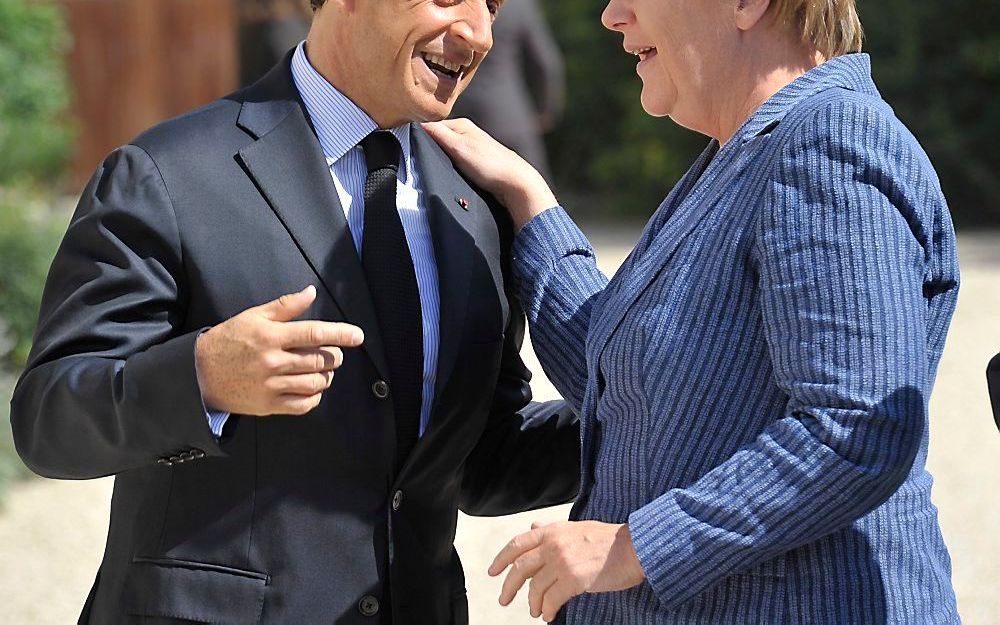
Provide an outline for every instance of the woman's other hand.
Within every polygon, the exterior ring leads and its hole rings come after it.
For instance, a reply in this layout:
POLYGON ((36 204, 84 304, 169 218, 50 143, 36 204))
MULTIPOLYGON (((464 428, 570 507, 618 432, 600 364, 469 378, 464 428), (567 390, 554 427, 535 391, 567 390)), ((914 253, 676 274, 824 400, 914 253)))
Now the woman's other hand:
POLYGON ((540 212, 558 205, 556 198, 541 175, 528 163, 514 152, 499 143, 469 120, 465 119, 457 119, 422 124, 424 128, 449 156, 463 173, 477 185, 497 198, 510 213, 517 231, 540 212))
POLYGON ((633 546, 628 526, 591 521, 553 523, 549 525, 533 524, 531 531, 514 537, 496 557, 488 571, 491 576, 498 576, 509 566, 510 570, 504 582, 499 600, 502 605, 509 605, 525 582, 530 578, 528 602, 531 615, 551 622, 565 603, 573 597, 584 593, 620 591, 638 585, 646 578, 633 546))

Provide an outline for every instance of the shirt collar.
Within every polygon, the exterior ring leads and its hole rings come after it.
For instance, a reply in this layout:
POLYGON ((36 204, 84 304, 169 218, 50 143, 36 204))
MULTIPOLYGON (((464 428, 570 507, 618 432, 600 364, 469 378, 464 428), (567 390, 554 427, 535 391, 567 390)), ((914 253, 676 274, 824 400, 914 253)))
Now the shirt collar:
MULTIPOLYGON (((321 146, 329 164, 337 162, 358 145, 360 141, 373 132, 379 130, 378 124, 365 112, 329 82, 316 70, 308 59, 304 41, 297 46, 292 58, 291 67, 293 80, 311 120, 321 146)), ((401 144, 403 166, 400 171, 404 182, 410 179, 411 165, 410 124, 389 129, 401 144)))
POLYGON ((783 88, 762 104, 733 136, 739 143, 743 143, 771 128, 798 104, 807 98, 829 88, 839 87, 880 97, 877 89, 871 77, 870 57, 866 54, 856 53, 836 57, 810 70, 783 88))

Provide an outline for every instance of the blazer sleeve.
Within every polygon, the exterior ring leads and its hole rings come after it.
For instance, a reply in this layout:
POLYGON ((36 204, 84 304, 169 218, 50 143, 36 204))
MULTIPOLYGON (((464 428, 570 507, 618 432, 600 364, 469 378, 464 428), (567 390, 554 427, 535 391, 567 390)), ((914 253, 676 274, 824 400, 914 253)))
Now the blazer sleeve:
POLYGON ((224 455, 210 430, 197 379, 194 357, 195 342, 200 330, 182 333, 186 298, 179 231, 168 192, 152 158, 138 146, 125 146, 112 153, 102 164, 86 188, 51 267, 43 295, 38 327, 27 367, 17 385, 11 403, 11 421, 15 446, 27 466, 42 476, 75 479, 94 478, 156 463, 162 457, 199 450, 208 455, 224 455))
POLYGON ((690 486, 671 490, 630 515, 629 525, 635 547, 650 584, 666 609, 678 606, 722 579, 846 527, 887 500, 906 479, 925 433, 929 370, 923 282, 926 264, 921 210, 912 199, 930 197, 917 187, 928 183, 913 155, 900 155, 909 144, 880 105, 849 98, 825 105, 790 133, 767 183, 757 234, 756 262, 759 274, 759 302, 775 380, 788 397, 786 411, 752 442, 690 486))
POLYGON ((506 209, 487 199, 499 227, 501 252, 501 265, 510 313, 505 333, 499 375, 485 430, 466 462, 459 504, 464 513, 481 516, 500 516, 568 502, 578 495, 580 470, 580 433, 578 415, 565 401, 532 402, 531 373, 520 357, 525 331, 525 315, 512 289, 511 262, 513 231, 506 209))

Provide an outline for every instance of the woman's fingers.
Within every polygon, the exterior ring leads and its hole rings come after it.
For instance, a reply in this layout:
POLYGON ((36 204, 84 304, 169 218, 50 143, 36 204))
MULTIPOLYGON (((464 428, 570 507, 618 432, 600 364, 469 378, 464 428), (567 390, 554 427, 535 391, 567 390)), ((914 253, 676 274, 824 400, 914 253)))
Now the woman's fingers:
POLYGON ((505 606, 510 604, 526 581, 538 573, 545 563, 539 551, 535 549, 524 554, 515 560, 503 584, 499 600, 500 604, 505 606))
POLYGON ((495 558, 488 570, 488 574, 494 577, 500 574, 518 558, 523 554, 534 549, 540 545, 542 536, 540 531, 534 530, 516 536, 512 539, 507 544, 495 558))
POLYGON ((563 605, 580 592, 574 590, 570 583, 562 580, 558 580, 550 586, 543 596, 541 613, 544 621, 549 622, 554 621, 559 611, 563 605))
POLYGON ((529 606, 529 611, 532 617, 536 618, 542 615, 543 611, 543 601, 546 593, 557 580, 557 576, 552 568, 543 566, 531 579, 529 586, 528 602, 529 606))

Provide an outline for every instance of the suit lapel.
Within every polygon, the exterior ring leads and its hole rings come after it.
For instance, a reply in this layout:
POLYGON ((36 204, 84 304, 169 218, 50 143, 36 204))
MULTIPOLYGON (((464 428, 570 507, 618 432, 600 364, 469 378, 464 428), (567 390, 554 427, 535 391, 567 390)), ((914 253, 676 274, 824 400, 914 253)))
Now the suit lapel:
POLYGON ((453 166, 433 140, 415 123, 411 128, 414 159, 419 165, 433 239, 439 279, 440 312, 439 331, 439 345, 435 395, 440 395, 450 377, 458 353, 461 347, 470 290, 477 215, 489 214, 489 210, 455 170, 453 166), (460 197, 468 201, 467 208, 463 208, 459 202, 460 197))
POLYGON ((266 96, 253 101, 250 97, 244 102, 238 124, 256 137, 256 141, 238 152, 237 158, 297 245, 340 310, 345 321, 360 326, 365 333, 364 348, 381 374, 387 378, 388 372, 373 305, 360 261, 353 243, 345 215, 320 146, 295 92, 287 66, 275 70, 259 84, 266 96), (287 88, 280 84, 282 77, 288 83, 287 88))
MULTIPOLYGON (((747 163, 758 151, 751 146, 734 142, 729 144, 717 153, 712 161, 708 162, 700 178, 686 184, 690 189, 686 197, 678 198, 679 204, 666 216, 657 229, 652 228, 640 239, 639 253, 634 255, 626 271, 619 276, 618 294, 613 304, 609 306, 595 335, 595 352, 599 355, 630 309, 667 264, 683 241, 715 206, 721 194, 725 192, 733 180, 745 167, 747 163)), ((698 163, 704 163, 705 159, 712 158, 712 152, 710 148, 702 156, 698 163)), ((661 210, 670 208, 669 203, 665 203, 661 210)), ((696 172, 700 168, 696 165, 691 171, 696 172)))

